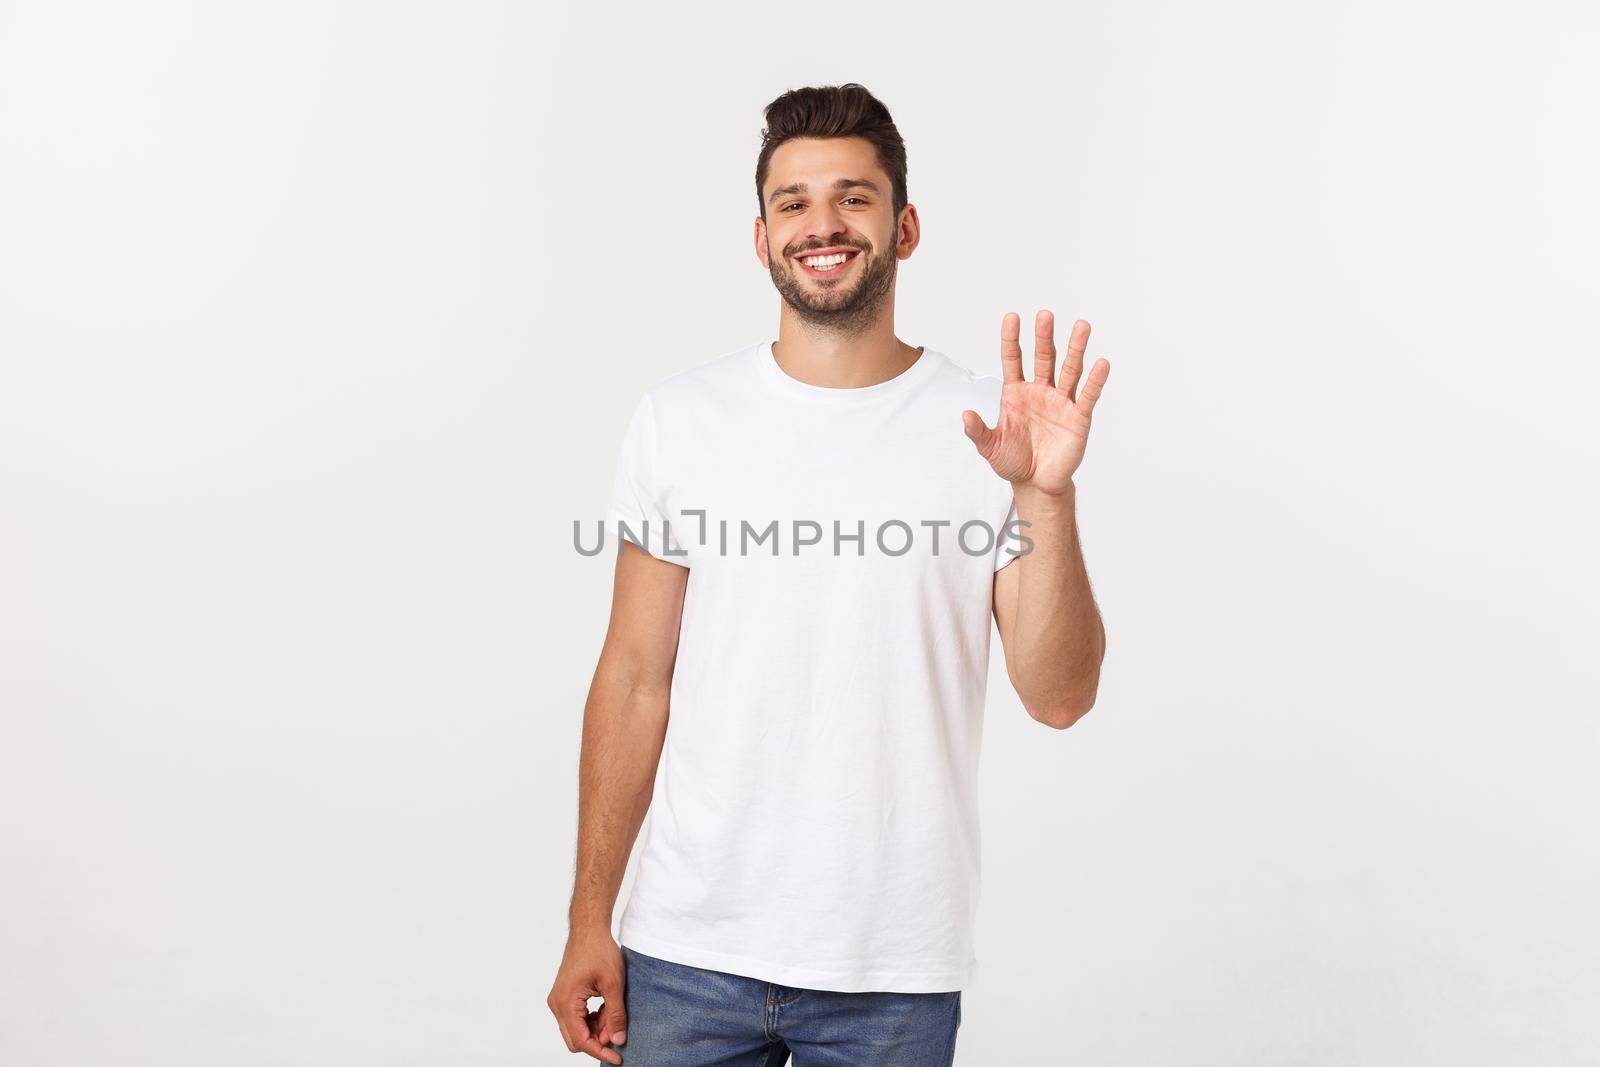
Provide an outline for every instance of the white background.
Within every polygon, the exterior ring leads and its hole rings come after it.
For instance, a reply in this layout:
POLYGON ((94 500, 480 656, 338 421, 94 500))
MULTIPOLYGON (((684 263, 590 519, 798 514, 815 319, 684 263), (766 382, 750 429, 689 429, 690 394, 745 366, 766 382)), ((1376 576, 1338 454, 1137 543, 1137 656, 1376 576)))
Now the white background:
POLYGON ((9 1065, 539 1065, 571 1062, 543 1003, 559 957, 572 860, 579 716, 608 611, 611 562, 572 551, 571 520, 601 516, 619 437, 639 392, 664 376, 775 334, 779 299, 750 247, 761 108, 787 87, 861 80, 890 106, 906 139, 925 241, 900 271, 898 334, 992 373, 1003 312, 1089 318, 1113 370, 1079 482, 1082 537, 1110 639, 1099 705, 1065 735, 1029 721, 994 662, 984 757, 985 866, 977 984, 967 991, 958 1062, 1119 1065, 1580 1064, 1600 1058, 1596 622, 1600 23, 1593 4, 985 4, 969 23, 926 4, 701 7, 454 3, 0 4, 0 1056, 9 1065))

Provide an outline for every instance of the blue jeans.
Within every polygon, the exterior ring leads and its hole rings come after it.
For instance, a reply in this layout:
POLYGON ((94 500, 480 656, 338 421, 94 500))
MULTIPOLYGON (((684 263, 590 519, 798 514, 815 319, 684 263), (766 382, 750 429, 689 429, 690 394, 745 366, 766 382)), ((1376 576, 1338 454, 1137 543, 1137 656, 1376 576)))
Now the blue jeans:
POLYGON ((792 1054, 794 1067, 951 1067, 960 1016, 960 991, 928 993, 842 992, 787 987, 752 978, 669 962, 623 947, 626 966, 625 1007, 627 1014, 627 1043, 619 1048, 625 1067, 782 1067, 792 1054))

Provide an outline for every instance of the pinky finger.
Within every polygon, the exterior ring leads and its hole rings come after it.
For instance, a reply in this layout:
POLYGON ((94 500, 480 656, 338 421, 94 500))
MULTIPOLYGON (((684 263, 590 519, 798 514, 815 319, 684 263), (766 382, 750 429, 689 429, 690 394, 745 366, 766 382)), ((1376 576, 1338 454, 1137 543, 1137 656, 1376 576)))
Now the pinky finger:
POLYGON ((1078 402, 1085 417, 1090 416, 1101 394, 1110 372, 1110 363, 1102 357, 1093 366, 1079 393, 1078 402))

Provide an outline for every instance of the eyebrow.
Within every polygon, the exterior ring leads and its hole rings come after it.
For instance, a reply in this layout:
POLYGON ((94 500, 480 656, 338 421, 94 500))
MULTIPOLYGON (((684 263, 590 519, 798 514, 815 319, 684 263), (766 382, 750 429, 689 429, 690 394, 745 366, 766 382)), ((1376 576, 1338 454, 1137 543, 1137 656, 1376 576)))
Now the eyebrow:
MULTIPOLYGON (((842 178, 835 181, 833 187, 835 191, 841 191, 848 188, 863 187, 875 193, 881 193, 879 186, 874 182, 865 178, 842 178)), ((790 184, 777 189, 767 198, 769 204, 786 195, 804 193, 809 190, 807 184, 802 182, 790 184)))

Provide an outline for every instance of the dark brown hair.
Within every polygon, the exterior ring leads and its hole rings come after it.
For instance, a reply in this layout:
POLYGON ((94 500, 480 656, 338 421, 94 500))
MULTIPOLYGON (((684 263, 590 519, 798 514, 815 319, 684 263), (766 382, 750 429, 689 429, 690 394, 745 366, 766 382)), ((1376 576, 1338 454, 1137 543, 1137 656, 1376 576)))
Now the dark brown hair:
POLYGON ((887 107, 863 86, 853 82, 838 86, 805 87, 786 92, 766 106, 762 143, 756 170, 756 189, 762 219, 766 218, 763 190, 773 152, 790 139, 859 136, 873 144, 878 163, 892 181, 892 216, 897 220, 908 202, 906 149, 887 107))

